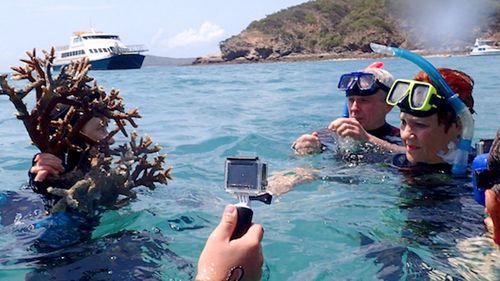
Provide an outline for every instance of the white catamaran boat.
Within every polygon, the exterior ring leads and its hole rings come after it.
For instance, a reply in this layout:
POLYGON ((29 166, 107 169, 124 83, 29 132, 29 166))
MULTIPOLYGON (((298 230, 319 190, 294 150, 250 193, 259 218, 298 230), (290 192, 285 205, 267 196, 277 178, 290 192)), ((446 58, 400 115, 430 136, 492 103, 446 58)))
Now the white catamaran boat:
POLYGON ((80 59, 87 56, 92 66, 92 70, 130 69, 140 69, 145 57, 141 52, 148 51, 144 45, 131 45, 127 46, 122 43, 119 36, 100 32, 95 32, 92 28, 91 32, 74 32, 70 39, 70 45, 56 48, 56 57, 53 66, 54 70, 59 70, 62 66, 67 65, 73 60, 80 59))
POLYGON ((473 47, 470 53, 470 55, 474 56, 479 55, 500 55, 500 48, 494 47, 494 41, 492 40, 481 39, 477 38, 473 47))

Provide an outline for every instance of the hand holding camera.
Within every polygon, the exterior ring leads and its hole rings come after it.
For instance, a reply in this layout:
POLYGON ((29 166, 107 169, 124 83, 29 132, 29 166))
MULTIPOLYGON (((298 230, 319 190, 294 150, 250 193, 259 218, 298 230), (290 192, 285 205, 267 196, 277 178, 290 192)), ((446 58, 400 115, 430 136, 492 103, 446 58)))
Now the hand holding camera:
POLYGON ((227 192, 235 194, 239 202, 236 204, 237 208, 238 216, 237 224, 232 236, 231 240, 239 238, 245 234, 252 223, 253 213, 250 202, 253 201, 260 201, 266 204, 270 204, 272 200, 272 195, 266 190, 267 184, 267 165, 261 161, 258 157, 228 157, 225 162, 225 174, 224 187, 227 192))

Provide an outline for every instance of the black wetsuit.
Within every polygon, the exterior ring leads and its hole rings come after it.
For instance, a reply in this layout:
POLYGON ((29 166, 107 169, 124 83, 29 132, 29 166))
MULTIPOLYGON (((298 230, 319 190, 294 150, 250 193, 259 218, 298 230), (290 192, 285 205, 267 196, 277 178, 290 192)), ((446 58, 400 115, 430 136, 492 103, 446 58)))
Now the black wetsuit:
POLYGON ((391 166, 392 166, 402 171, 411 173, 416 174, 439 173, 443 173, 450 174, 451 172, 452 165, 448 163, 439 163, 435 164, 419 163, 412 165, 408 160, 405 153, 400 153, 393 156, 391 162, 391 166))
MULTIPOLYGON (((64 212, 47 217, 52 227, 35 242, 39 251, 49 251, 55 248, 63 247, 71 244, 88 240, 91 238, 92 231, 99 225, 100 217, 99 213, 91 215, 84 213, 72 208, 67 208, 64 212)), ((56 188, 69 189, 80 178, 75 178, 68 180, 57 179, 51 180, 50 178, 40 182, 34 181, 36 174, 29 172, 29 187, 36 193, 40 194, 41 199, 44 203, 45 212, 50 212, 55 203, 61 198, 47 192, 47 188, 52 187, 56 188)), ((82 176, 89 171, 90 166, 87 152, 80 152, 71 150, 66 153, 59 156, 65 169, 65 173, 77 169, 82 176)), ((39 227, 46 227, 43 222, 39 227)), ((36 154, 32 162, 34 166, 36 154)))
MULTIPOLYGON (((66 153, 58 156, 61 160, 65 170, 65 173, 70 172, 74 169, 78 169, 81 173, 83 175, 90 170, 90 165, 87 152, 80 152, 73 150, 71 150, 66 153)), ((58 179, 53 180, 47 179, 41 182, 34 181, 36 174, 34 174, 29 171, 28 173, 29 177, 29 185, 33 191, 37 193, 45 196, 45 199, 49 199, 53 201, 55 199, 52 195, 47 192, 47 188, 51 186, 59 188, 69 188, 76 182, 65 181, 58 179)), ((34 167, 36 154, 33 158, 32 165, 34 167)))
POLYGON ((400 232, 401 238, 396 242, 385 240, 377 241, 365 236, 361 236, 361 251, 367 251, 366 256, 381 266, 376 278, 384 280, 432 280, 438 276, 447 280, 464 280, 449 262, 450 258, 461 254, 453 252, 458 241, 482 235, 484 231, 482 209, 474 200, 471 194, 469 175, 457 176, 451 175, 451 165, 446 163, 436 164, 426 164, 422 163, 411 165, 404 154, 396 154, 389 165, 397 169, 396 173, 403 176, 401 186, 399 190, 400 197, 398 205, 399 212, 406 216, 400 232))
MULTIPOLYGON (((0 235, 13 235, 19 240, 11 244, 32 249, 32 253, 20 256, 10 249, 0 249, 0 264, 28 264, 33 270, 24 276, 29 281, 48 280, 153 280, 174 279, 193 280, 195 271, 193 264, 168 249, 168 241, 160 231, 151 232, 146 230, 140 231, 126 229, 100 237, 92 238, 93 230, 99 225, 100 214, 90 216, 70 208, 63 212, 54 213, 47 216, 45 212, 51 208, 58 198, 47 193, 47 187, 69 188, 72 184, 68 182, 54 181, 34 182, 34 174, 29 173, 31 184, 18 192, 8 191, 0 194, 0 235)), ((67 172, 77 166, 84 172, 89 169, 85 156, 78 153, 71 153, 66 157, 61 157, 67 172)), ((197 223, 193 220, 182 230, 192 227, 197 223)))
POLYGON ((376 129, 367 131, 369 134, 393 144, 402 144, 401 138, 400 135, 400 129, 391 125, 386 122, 384 125, 376 129))

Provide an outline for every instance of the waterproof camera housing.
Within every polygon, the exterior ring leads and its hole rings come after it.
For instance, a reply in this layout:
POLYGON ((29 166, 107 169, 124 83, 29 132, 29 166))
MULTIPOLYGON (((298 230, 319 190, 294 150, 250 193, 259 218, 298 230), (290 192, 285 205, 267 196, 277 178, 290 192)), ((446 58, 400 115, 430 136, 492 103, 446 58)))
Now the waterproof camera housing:
POLYGON ((253 212, 251 208, 251 201, 260 201, 269 205, 272 201, 272 195, 267 190, 267 165, 261 161, 258 157, 227 157, 225 163, 225 170, 224 185, 225 191, 236 195, 239 202, 236 205, 238 218, 236 226, 231 237, 231 240, 237 239, 243 236, 252 224, 253 212))
POLYGON ((267 182, 267 165, 261 161, 258 157, 228 157, 225 162, 225 176, 224 185, 225 191, 239 195, 256 196, 266 192, 267 182))

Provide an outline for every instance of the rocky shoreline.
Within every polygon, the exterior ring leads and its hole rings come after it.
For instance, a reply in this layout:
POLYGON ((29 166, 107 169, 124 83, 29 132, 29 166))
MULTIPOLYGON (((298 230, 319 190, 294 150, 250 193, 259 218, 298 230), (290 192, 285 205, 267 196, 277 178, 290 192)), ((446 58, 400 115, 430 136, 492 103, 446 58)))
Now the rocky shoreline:
MULTIPOLYGON (((374 59, 383 58, 388 56, 376 53, 354 52, 345 52, 343 53, 329 53, 307 54, 292 54, 276 58, 260 59, 248 59, 244 57, 237 58, 233 60, 226 60, 220 55, 212 55, 197 57, 192 63, 192 65, 222 64, 238 64, 261 63, 286 62, 314 61, 325 60, 345 60, 368 59, 374 59)), ((412 51, 423 56, 440 56, 444 57, 455 56, 464 56, 469 54, 465 51, 437 51, 413 50, 412 51)))

